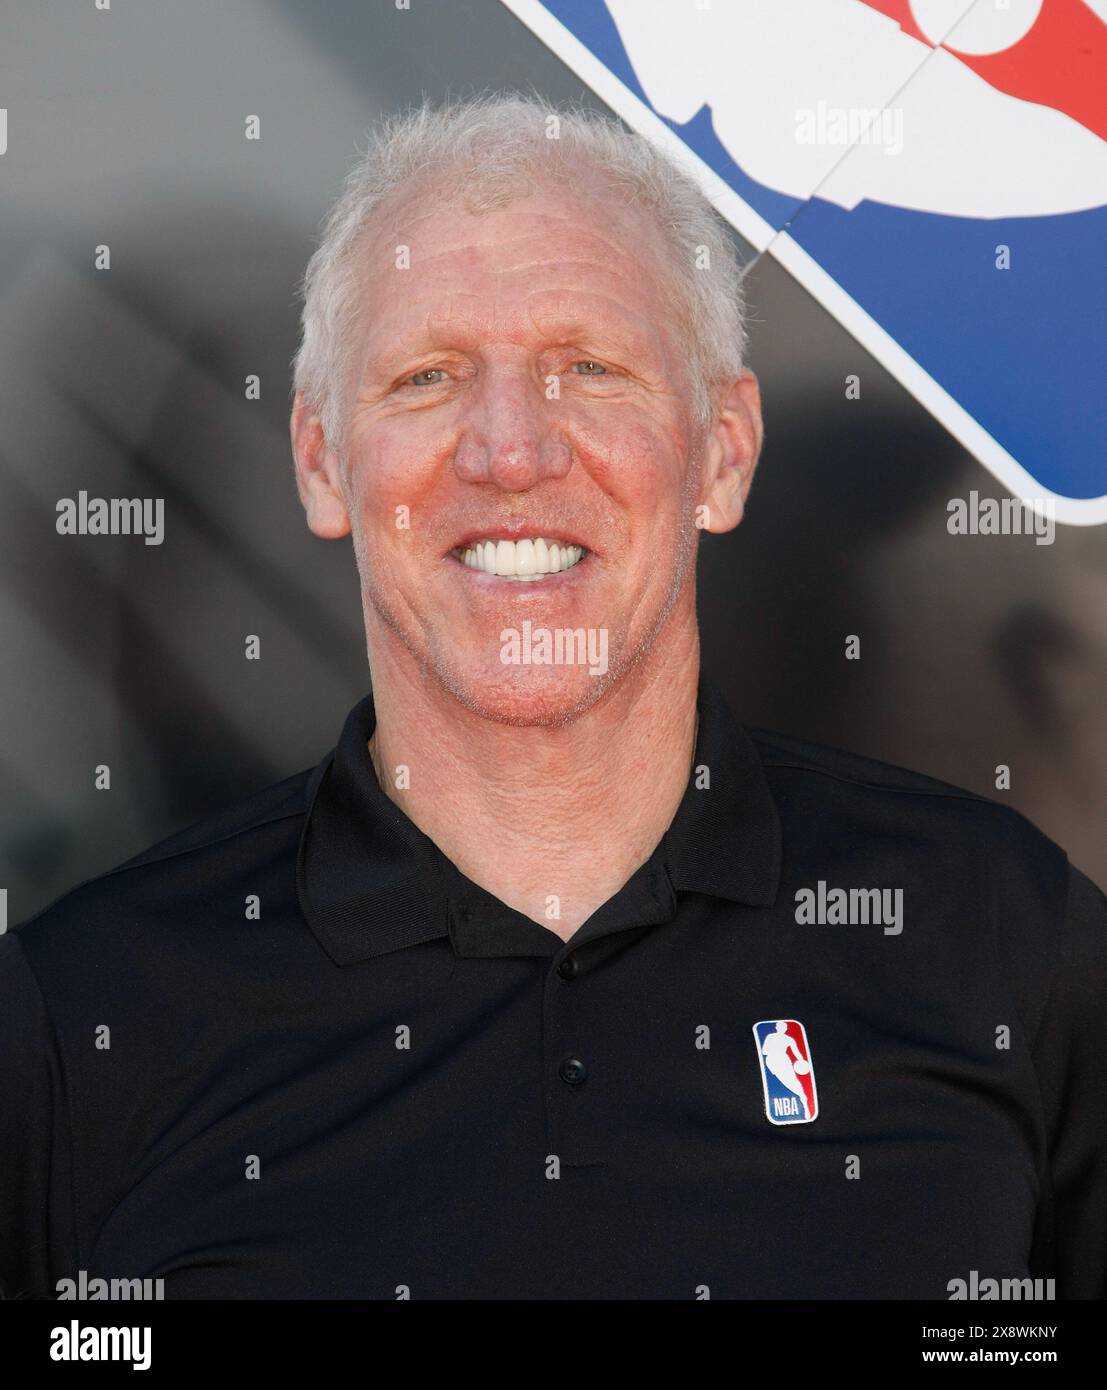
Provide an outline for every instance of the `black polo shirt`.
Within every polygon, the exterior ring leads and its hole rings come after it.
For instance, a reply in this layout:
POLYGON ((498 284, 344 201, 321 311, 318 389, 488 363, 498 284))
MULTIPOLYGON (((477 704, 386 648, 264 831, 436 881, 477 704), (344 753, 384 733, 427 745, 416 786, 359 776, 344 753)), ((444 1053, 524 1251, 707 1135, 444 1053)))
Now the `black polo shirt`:
POLYGON ((1106 902, 1056 847, 1013 810, 910 772, 737 725, 716 687, 702 679, 695 769, 674 821, 647 863, 565 943, 466 879, 378 788, 365 745, 375 723, 371 697, 352 710, 335 751, 318 766, 82 885, 0 940, 0 1275, 6 1296, 52 1296, 61 1278, 164 1278, 166 1296, 422 1298, 947 1298, 954 1279, 1054 1278, 1056 1297, 1102 1297, 1107 1291, 1106 902))

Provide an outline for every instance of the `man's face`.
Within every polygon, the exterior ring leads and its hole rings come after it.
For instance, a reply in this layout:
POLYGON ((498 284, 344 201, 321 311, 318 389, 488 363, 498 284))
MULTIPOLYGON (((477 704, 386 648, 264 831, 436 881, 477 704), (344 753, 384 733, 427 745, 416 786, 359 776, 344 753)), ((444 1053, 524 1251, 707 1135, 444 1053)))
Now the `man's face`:
POLYGON ((648 648, 675 603, 694 624, 696 449, 688 355, 663 307, 663 250, 640 216, 588 195, 575 199, 549 189, 484 215, 424 203, 401 222, 402 232, 371 236, 364 249, 366 310, 361 316, 355 377, 348 409, 343 490, 361 576, 371 660, 378 642, 400 641, 441 686, 484 717, 519 724, 556 724, 586 708, 648 648), (536 662, 538 629, 585 629, 587 662, 573 645, 564 665, 536 662), (542 547, 518 544, 539 539, 557 544, 562 566, 582 548, 580 561, 545 577, 525 580, 492 572, 492 565, 541 570, 542 547), (397 267, 397 241, 409 247, 410 268, 397 267), (460 558, 479 546, 483 570, 460 558), (523 631, 530 622, 530 661, 523 631))

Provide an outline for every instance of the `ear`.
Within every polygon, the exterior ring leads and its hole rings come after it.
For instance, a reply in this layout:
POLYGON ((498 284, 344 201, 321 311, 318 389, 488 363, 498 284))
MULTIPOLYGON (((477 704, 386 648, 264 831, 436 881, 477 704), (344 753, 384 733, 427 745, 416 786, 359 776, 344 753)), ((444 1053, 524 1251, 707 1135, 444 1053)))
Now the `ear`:
POLYGON ((308 409, 302 393, 297 391, 290 419, 290 431, 298 493, 304 507, 309 528, 316 536, 327 539, 338 539, 350 533, 351 528, 342 486, 342 473, 337 455, 328 446, 320 419, 308 409))
POLYGON ((725 388, 717 399, 716 411, 708 430, 701 500, 707 509, 702 529, 721 534, 733 529, 741 521, 763 441, 763 425, 758 381, 752 372, 746 370, 725 388))

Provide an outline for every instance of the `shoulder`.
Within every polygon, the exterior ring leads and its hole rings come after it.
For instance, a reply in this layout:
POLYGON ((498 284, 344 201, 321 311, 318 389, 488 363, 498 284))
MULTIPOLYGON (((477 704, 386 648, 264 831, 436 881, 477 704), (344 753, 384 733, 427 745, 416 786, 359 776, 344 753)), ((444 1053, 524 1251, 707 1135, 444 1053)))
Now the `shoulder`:
MULTIPOLYGON (((929 945, 989 943, 1028 1021, 1040 1018, 1051 980, 1062 963, 1074 888, 1082 885, 1062 848, 1011 805, 893 764, 760 729, 747 729, 761 760, 781 820, 785 859, 797 878, 829 877, 837 867, 851 878, 903 887, 905 903, 922 923, 929 945)), ((1106 944, 1100 918, 1098 952, 1106 944)))
POLYGON ((999 804, 966 789, 900 766, 839 748, 814 743, 775 731, 747 726, 747 732, 754 743, 766 772, 795 773, 815 786, 815 778, 825 794, 832 794, 832 784, 855 790, 858 794, 881 793, 892 796, 910 796, 933 797, 993 805, 999 804))
POLYGON ((242 895, 283 884, 280 890, 294 894, 295 855, 317 770, 308 768, 171 835, 115 867, 77 885, 13 930, 29 963, 40 980, 76 979, 83 970, 102 969, 104 961, 153 955, 184 935, 205 935, 214 925, 242 919, 242 895))
POLYGON ((309 787, 318 769, 313 768, 300 772, 270 786, 244 800, 211 815, 158 842, 89 883, 103 883, 109 879, 162 865, 168 866, 175 859, 204 854, 223 846, 231 847, 236 843, 246 845, 259 839, 268 830, 302 818, 308 809, 309 787))
POLYGON ((879 871, 889 882, 912 886, 913 892, 975 921, 988 920, 1003 953, 1023 957, 1031 970, 1048 971, 1056 958, 1070 887, 1070 865, 1065 851, 1012 805, 892 764, 760 729, 749 729, 780 815, 786 855, 791 845, 793 863, 824 863, 828 857, 879 871))
POLYGON ((842 749, 825 746, 759 728, 747 728, 783 815, 825 814, 829 830, 836 817, 853 834, 868 824, 874 833, 899 839, 907 850, 913 842, 921 852, 958 848, 1001 855, 1026 855, 1060 873, 1067 861, 1064 851, 1012 805, 922 773, 842 749))

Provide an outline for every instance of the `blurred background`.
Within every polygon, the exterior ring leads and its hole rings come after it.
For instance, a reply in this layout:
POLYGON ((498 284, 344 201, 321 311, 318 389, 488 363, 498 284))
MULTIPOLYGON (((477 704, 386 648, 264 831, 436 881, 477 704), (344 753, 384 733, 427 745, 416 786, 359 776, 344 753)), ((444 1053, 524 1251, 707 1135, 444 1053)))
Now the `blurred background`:
MULTIPOLYGON (((12 923, 168 834, 320 759, 335 742, 348 708, 369 688, 357 579, 350 542, 323 543, 308 534, 294 487, 288 438, 289 362, 298 342, 297 284, 328 206, 376 117, 418 100, 505 87, 600 103, 496 0, 292 0, 190 0, 187 4, 53 0, 47 7, 0 0, 0 105, 8 109, 8 149, 0 158, 0 612, 4 680, 0 692, 0 874, 12 923), (92 497, 164 497, 165 543, 147 547, 140 537, 58 536, 55 504, 84 490, 92 497), (247 633, 262 637, 262 661, 243 659, 247 633), (111 792, 94 789, 94 768, 111 765, 111 792), (94 269, 94 249, 110 245, 111 271, 94 269), (243 138, 248 115, 260 117, 261 140, 243 138), (245 398, 248 375, 261 377, 260 400, 245 398)), ((947 500, 1005 493, 769 256, 749 267, 753 367, 761 379, 768 436, 746 521, 733 534, 704 537, 699 570, 704 661, 744 721, 887 760, 1010 802, 1061 844, 1084 872, 1107 884, 1107 527, 1059 527, 1051 547, 1026 536, 949 536, 947 500), (846 635, 862 637, 862 660, 844 660, 846 635), (995 790, 996 764, 1011 766, 1011 790, 995 790), (848 374, 861 376, 861 400, 845 399, 848 374)))

